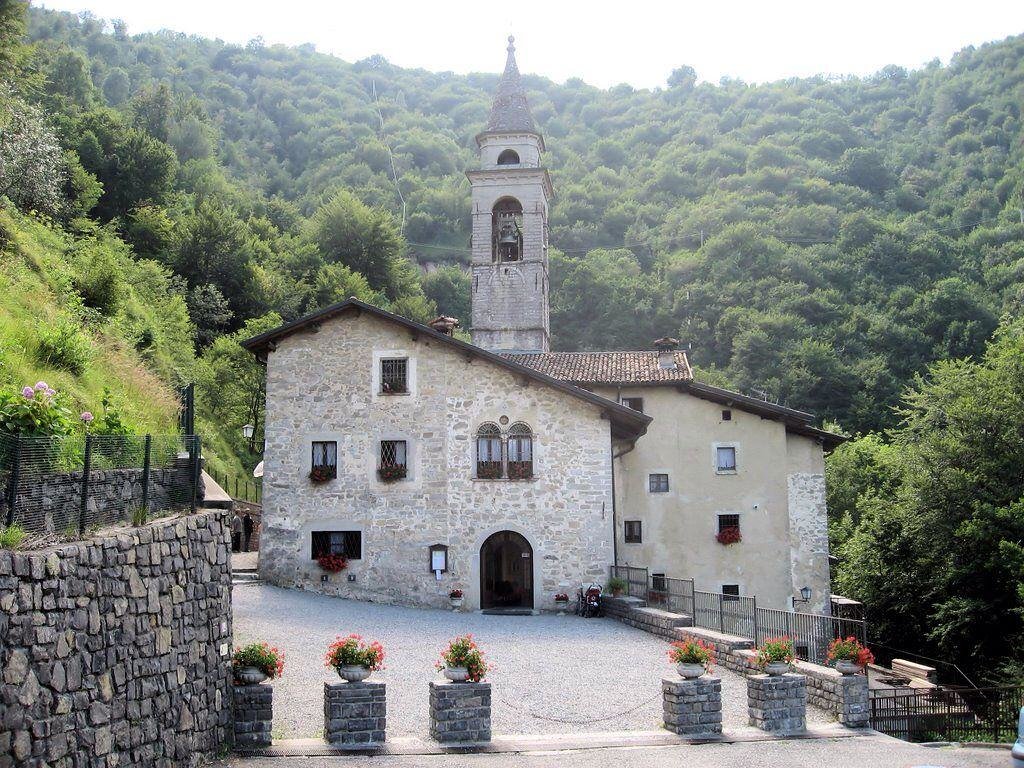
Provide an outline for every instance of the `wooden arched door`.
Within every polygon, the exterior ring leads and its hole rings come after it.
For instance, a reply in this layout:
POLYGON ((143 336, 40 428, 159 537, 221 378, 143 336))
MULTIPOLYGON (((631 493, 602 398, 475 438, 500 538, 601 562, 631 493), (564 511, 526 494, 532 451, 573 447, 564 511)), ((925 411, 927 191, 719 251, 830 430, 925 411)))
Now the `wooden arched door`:
POLYGON ((533 550, 527 539, 520 534, 512 531, 501 531, 487 538, 480 550, 481 608, 534 608, 533 588, 533 550))

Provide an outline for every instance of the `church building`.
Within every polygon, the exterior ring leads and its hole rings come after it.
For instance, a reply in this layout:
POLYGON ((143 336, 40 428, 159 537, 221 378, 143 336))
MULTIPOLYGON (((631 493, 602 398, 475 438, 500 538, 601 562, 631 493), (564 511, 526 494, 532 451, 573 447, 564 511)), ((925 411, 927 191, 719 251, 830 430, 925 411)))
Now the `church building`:
POLYGON ((507 61, 485 129, 477 136, 479 167, 469 171, 472 212, 472 344, 453 337, 454 320, 442 317, 425 326, 351 298, 245 341, 267 368, 261 575, 272 583, 365 600, 444 607, 452 590, 462 590, 467 609, 551 609, 557 592, 573 594, 580 582, 605 581, 611 564, 648 567, 655 587, 664 577, 693 578, 697 590, 757 597, 761 606, 827 612, 830 594, 823 457, 842 438, 814 427, 812 415, 697 382, 676 339, 661 338, 645 351, 559 352, 550 351, 548 215, 555 194, 543 162, 544 140, 530 113, 510 38, 507 61), (342 556, 347 567, 336 573, 322 568, 324 555, 342 556))

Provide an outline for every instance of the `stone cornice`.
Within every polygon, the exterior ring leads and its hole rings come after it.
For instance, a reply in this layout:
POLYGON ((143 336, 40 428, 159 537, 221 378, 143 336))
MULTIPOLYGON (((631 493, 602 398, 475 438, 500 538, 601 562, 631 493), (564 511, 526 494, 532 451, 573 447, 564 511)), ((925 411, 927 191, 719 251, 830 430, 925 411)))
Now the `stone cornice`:
POLYGON ((500 183, 513 179, 521 182, 530 180, 540 176, 540 182, 545 192, 546 199, 550 201, 554 198, 552 182, 548 170, 542 167, 508 167, 497 169, 473 169, 466 172, 467 177, 471 183, 485 182, 500 183))

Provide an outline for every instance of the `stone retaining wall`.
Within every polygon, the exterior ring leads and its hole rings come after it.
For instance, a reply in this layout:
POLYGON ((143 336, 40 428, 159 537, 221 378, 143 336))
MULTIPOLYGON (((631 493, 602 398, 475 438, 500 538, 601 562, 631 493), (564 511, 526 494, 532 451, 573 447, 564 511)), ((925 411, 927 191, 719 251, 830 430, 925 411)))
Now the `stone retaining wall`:
POLYGON ((230 737, 232 694, 228 658, 231 642, 230 577, 227 512, 203 510, 194 515, 161 519, 143 527, 120 529, 92 539, 31 552, 0 552, 0 768, 111 766, 192 766, 214 755, 230 737))
MULTIPOLYGON (((666 625, 652 627, 651 613, 664 614, 668 612, 645 608, 643 601, 636 598, 603 598, 606 615, 625 623, 671 640, 682 639, 702 640, 715 648, 716 664, 748 677, 762 672, 757 664, 753 641, 747 638, 726 634, 712 630, 685 625, 691 618, 680 614, 667 614, 680 622, 670 628, 666 625)), ((843 676, 833 668, 798 660, 794 664, 795 671, 807 678, 807 698, 809 703, 835 715, 841 723, 850 727, 867 727, 869 721, 867 679, 864 675, 843 676)))

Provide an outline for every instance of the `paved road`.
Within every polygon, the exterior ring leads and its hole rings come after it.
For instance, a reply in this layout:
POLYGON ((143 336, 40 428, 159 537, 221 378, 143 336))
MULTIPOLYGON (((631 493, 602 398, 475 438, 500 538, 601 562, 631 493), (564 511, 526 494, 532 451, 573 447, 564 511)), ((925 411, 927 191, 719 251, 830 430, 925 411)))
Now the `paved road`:
POLYGON ((955 748, 932 748, 900 742, 883 737, 868 737, 836 740, 762 742, 651 748, 610 749, 519 754, 376 757, 237 759, 230 762, 230 768, 682 768, 941 768, 1008 768, 1011 759, 1007 750, 955 748))
MULTIPOLYGON (((275 739, 323 736, 322 683, 338 677, 323 666, 323 656, 333 637, 353 632, 382 642, 388 654, 387 669, 377 677, 388 683, 388 731, 391 736, 427 736, 427 682, 436 677, 433 665, 446 641, 461 633, 472 632, 495 666, 489 677, 494 686, 493 729, 496 734, 536 734, 581 731, 652 730, 661 726, 660 677, 675 674, 666 657, 667 641, 611 620, 549 615, 519 617, 489 616, 357 602, 259 584, 235 586, 233 596, 235 645, 263 639, 284 649, 286 656, 284 677, 274 683, 275 739)), ((714 672, 723 679, 723 718, 726 729, 746 725, 746 680, 721 667, 714 672)), ((810 724, 829 722, 827 713, 812 707, 807 711, 810 724)))

